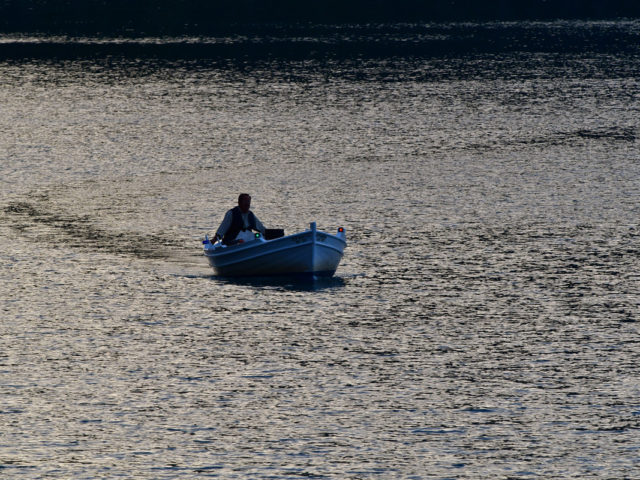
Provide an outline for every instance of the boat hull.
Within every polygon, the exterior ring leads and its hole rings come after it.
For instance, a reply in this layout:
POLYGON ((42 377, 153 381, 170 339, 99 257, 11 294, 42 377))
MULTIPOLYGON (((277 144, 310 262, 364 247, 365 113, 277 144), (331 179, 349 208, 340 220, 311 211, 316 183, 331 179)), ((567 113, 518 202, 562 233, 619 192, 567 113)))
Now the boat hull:
POLYGON ((331 235, 325 232, 315 230, 314 223, 312 228, 304 232, 268 241, 261 238, 238 245, 214 248, 204 248, 210 265, 218 276, 270 276, 274 275, 331 276, 335 273, 343 254, 346 243, 344 236, 331 235))

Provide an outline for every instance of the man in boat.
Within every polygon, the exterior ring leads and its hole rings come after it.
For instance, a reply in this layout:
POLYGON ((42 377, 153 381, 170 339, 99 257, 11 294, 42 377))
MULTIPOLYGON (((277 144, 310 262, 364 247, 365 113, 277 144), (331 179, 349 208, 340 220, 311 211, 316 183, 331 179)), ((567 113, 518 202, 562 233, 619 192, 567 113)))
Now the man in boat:
POLYGON ((241 193, 238 198, 238 205, 226 212, 225 216, 214 237, 213 242, 217 239, 222 239, 222 244, 230 245, 242 242, 242 240, 236 240, 236 238, 241 231, 248 231, 252 230, 259 231, 263 236, 265 233, 265 227, 250 209, 251 201, 251 196, 246 193, 241 193))

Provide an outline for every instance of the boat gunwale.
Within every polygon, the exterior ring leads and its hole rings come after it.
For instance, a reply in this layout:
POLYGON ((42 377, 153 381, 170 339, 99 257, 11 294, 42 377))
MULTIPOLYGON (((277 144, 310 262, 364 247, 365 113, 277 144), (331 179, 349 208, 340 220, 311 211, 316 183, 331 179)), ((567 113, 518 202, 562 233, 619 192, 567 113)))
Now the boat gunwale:
MULTIPOLYGON (((258 243, 253 243, 256 241, 245 242, 247 243, 224 248, 210 249, 204 248, 204 254, 210 258, 223 260, 225 256, 242 252, 248 253, 257 247, 280 243, 312 232, 312 230, 305 231, 271 240, 258 241, 258 243)), ((246 261, 270 254, 278 253, 285 250, 311 245, 314 243, 312 238, 293 246, 289 245, 284 245, 278 248, 259 249, 263 251, 256 251, 254 255, 241 257, 238 261, 246 261)), ((317 230, 316 235, 319 233, 329 236, 343 244, 342 250, 326 243, 322 240, 316 240, 315 244, 335 251, 343 255, 343 251, 347 244, 345 240, 336 235, 317 230)))

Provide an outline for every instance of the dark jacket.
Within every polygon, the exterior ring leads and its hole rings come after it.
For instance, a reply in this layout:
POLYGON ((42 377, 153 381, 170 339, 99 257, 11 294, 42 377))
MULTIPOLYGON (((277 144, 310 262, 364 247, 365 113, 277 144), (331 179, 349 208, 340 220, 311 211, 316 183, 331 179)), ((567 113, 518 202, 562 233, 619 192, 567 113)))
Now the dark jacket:
MULTIPOLYGON (((242 213, 239 207, 237 206, 231 210, 232 214, 232 221, 231 225, 223 237, 222 242, 227 245, 234 240, 240 231, 246 230, 242 217, 242 213)), ((249 210, 248 215, 249 230, 257 230, 256 221, 254 214, 249 210)))

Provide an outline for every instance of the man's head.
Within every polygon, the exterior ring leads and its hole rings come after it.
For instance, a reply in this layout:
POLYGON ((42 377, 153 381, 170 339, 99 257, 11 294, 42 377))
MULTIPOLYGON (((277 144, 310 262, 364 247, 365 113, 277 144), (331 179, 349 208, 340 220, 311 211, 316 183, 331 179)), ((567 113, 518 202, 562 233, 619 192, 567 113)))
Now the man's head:
POLYGON ((249 211, 251 202, 251 197, 249 194, 245 193, 241 193, 238 198, 238 205, 242 213, 247 213, 249 211))

